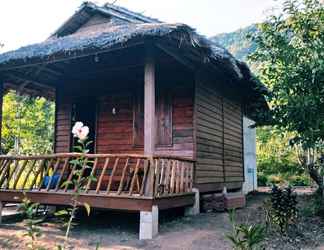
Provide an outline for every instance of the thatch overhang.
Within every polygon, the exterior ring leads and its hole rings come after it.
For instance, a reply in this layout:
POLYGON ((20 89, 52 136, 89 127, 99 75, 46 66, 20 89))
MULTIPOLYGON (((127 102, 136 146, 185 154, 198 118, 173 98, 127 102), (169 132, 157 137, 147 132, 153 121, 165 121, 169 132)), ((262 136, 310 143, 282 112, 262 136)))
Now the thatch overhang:
MULTIPOLYGON (((73 60, 78 58, 97 55, 115 50, 141 45, 149 41, 162 50, 173 56, 179 61, 193 70, 195 70, 203 66, 222 73, 229 83, 244 89, 247 97, 246 105, 249 114, 256 110, 255 105, 261 110, 268 110, 264 96, 268 93, 267 89, 254 78, 246 64, 235 59, 227 50, 195 32, 192 28, 183 24, 171 24, 156 22, 158 23, 133 23, 115 26, 108 26, 102 25, 95 29, 88 30, 61 37, 53 37, 41 43, 30 45, 11 52, 4 53, 0 55, 0 76, 8 85, 17 86, 21 86, 26 78, 29 83, 35 87, 48 86, 53 87, 52 82, 58 79, 54 74, 60 74, 46 66, 62 61, 73 60), (40 82, 38 78, 35 80, 33 76, 43 70, 53 72, 48 72, 51 77, 40 82)), ((249 115, 255 119, 253 115, 249 115)))

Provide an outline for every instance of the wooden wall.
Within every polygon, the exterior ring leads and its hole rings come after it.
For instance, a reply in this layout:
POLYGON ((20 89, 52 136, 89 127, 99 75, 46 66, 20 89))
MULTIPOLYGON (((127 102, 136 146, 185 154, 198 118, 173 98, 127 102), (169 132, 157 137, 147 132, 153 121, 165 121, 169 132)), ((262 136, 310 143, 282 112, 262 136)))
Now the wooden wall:
MULTIPOLYGON (((98 97, 92 99, 97 102, 97 109, 95 151, 97 153, 144 153, 143 143, 136 145, 134 139, 134 121, 135 117, 134 113, 137 107, 136 98, 135 98, 139 88, 144 88, 140 85, 137 89, 132 88, 120 90, 110 91, 105 94, 98 93, 98 97), (111 113, 113 108, 115 108, 116 114, 111 113)), ((184 85, 163 91, 171 100, 171 117, 169 125, 171 128, 172 143, 168 145, 156 145, 156 154, 162 154, 193 158, 194 153, 193 116, 193 85, 184 85)), ((55 152, 67 152, 70 150, 71 138, 71 116, 72 106, 71 95, 60 90, 57 100, 55 148, 55 152)), ((144 115, 140 115, 135 119, 143 119, 135 122, 143 124, 144 120, 144 115)), ((140 138, 144 133, 143 126, 140 126, 140 138)), ((161 110, 167 112, 164 106, 161 110)), ((144 112, 142 103, 141 106, 142 112, 144 112)))
POLYGON ((66 95, 62 95, 61 91, 57 91, 56 96, 56 107, 55 120, 56 118, 55 126, 55 130, 54 151, 57 153, 62 153, 69 152, 70 148, 71 138, 71 126, 72 128, 71 120, 72 104, 71 100, 68 95, 67 97, 66 95))
POLYGON ((195 98, 195 115, 196 137, 196 158, 197 162, 196 166, 195 179, 196 185, 208 185, 211 187, 208 191, 212 191, 217 186, 221 188, 221 185, 211 185, 209 184, 222 183, 244 182, 243 155, 242 126, 242 112, 241 105, 235 102, 230 98, 224 97, 224 94, 219 91, 215 84, 210 84, 198 79, 196 83, 195 98))

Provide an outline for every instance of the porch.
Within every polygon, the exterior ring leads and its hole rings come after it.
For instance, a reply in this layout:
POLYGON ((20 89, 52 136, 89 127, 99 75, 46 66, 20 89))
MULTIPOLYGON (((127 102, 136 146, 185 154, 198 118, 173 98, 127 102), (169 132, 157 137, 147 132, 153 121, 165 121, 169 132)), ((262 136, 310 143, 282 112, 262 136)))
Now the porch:
MULTIPOLYGON (((79 202, 87 202, 92 208, 99 208, 135 211, 151 211, 153 206, 158 206, 159 209, 165 209, 184 206, 191 206, 194 202, 194 195, 192 191, 193 181, 193 160, 177 157, 153 156, 118 154, 86 154, 84 160, 94 163, 90 170, 84 165, 81 170, 84 175, 93 175, 95 179, 88 178, 87 183, 83 183, 79 202)), ((51 205, 70 205, 73 192, 76 192, 76 188, 70 185, 61 186, 64 182, 72 180, 75 167, 70 161, 82 155, 77 153, 66 153, 40 156, 0 156, 0 202, 20 202, 25 195, 34 202, 51 205)))

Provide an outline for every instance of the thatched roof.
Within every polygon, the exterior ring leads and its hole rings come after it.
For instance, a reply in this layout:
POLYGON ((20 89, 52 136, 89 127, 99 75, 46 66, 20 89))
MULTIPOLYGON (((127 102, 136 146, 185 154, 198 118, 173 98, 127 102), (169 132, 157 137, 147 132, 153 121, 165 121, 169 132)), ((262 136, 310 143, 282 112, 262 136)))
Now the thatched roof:
POLYGON ((244 84, 247 89, 255 96, 263 100, 265 104, 263 95, 267 93, 267 89, 254 78, 246 64, 237 60, 225 49, 221 46, 198 34, 191 28, 184 24, 175 24, 161 23, 160 21, 132 12, 120 7, 111 6, 98 9, 102 12, 107 10, 110 15, 113 11, 122 13, 125 18, 132 18, 139 21, 128 21, 120 25, 113 26, 105 24, 98 25, 94 28, 64 36, 59 36, 69 30, 76 19, 84 14, 80 13, 85 11, 89 8, 93 10, 100 7, 88 3, 72 17, 50 38, 43 42, 23 47, 17 50, 4 53, 0 55, 0 72, 9 68, 36 62, 50 62, 58 57, 68 58, 73 56, 91 52, 100 53, 116 46, 125 46, 133 42, 143 42, 149 40, 171 42, 175 51, 179 51, 181 57, 186 57, 193 52, 197 58, 196 59, 207 66, 218 68, 233 80, 244 84))

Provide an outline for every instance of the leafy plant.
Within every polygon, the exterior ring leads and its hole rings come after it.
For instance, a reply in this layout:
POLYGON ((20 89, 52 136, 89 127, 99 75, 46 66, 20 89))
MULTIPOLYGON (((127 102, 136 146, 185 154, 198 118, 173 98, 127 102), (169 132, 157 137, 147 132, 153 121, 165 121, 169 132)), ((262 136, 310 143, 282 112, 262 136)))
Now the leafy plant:
POLYGON ((260 80, 265 83, 271 92, 269 99, 275 127, 284 133, 290 133, 289 144, 297 150, 299 166, 307 171, 319 187, 319 191, 323 194, 324 189, 323 174, 323 164, 319 164, 319 159, 323 153, 324 144, 323 140, 324 136, 324 86, 323 82, 324 76, 324 6, 319 0, 285 0, 282 4, 281 13, 270 16, 267 21, 259 25, 259 31, 252 37, 258 48, 250 57, 253 62, 257 63, 260 80))
POLYGON ((234 250, 247 250, 260 249, 263 241, 265 240, 266 232, 266 228, 262 225, 257 225, 237 224, 235 220, 235 210, 233 210, 229 212, 229 216, 232 227, 233 228, 231 234, 227 234, 226 237, 232 242, 234 250))
POLYGON ((266 202, 265 206, 266 214, 266 218, 268 225, 273 225, 278 226, 281 232, 284 233, 287 231, 289 225, 296 222, 297 216, 297 195, 293 192, 291 187, 280 188, 274 185, 272 189, 270 199, 266 202))
POLYGON ((68 242, 71 229, 73 225, 73 221, 77 212, 79 207, 82 206, 85 208, 89 217, 91 208, 89 204, 80 202, 79 199, 80 195, 84 189, 84 185, 90 180, 94 181, 97 179, 91 175, 88 176, 84 175, 85 169, 91 169, 90 162, 85 156, 89 151, 87 148, 91 145, 92 141, 87 141, 88 139, 89 127, 85 126, 80 122, 76 122, 72 130, 73 135, 77 138, 77 145, 74 146, 75 151, 83 154, 79 157, 70 161, 70 163, 74 166, 72 175, 73 177, 71 181, 65 181, 62 185, 63 187, 72 186, 75 190, 72 194, 71 204, 71 208, 64 210, 59 211, 55 214, 58 216, 68 216, 68 221, 64 224, 66 227, 65 239, 64 246, 58 246, 58 249, 65 249, 68 242))
POLYGON ((37 241, 37 240, 42 234, 41 230, 37 225, 43 221, 43 219, 37 219, 36 216, 37 207, 40 205, 37 203, 32 203, 25 195, 20 206, 19 207, 19 211, 20 211, 28 218, 25 220, 26 230, 27 231, 24 235, 30 239, 26 246, 28 249, 33 250, 38 250, 45 249, 36 245, 37 241))

